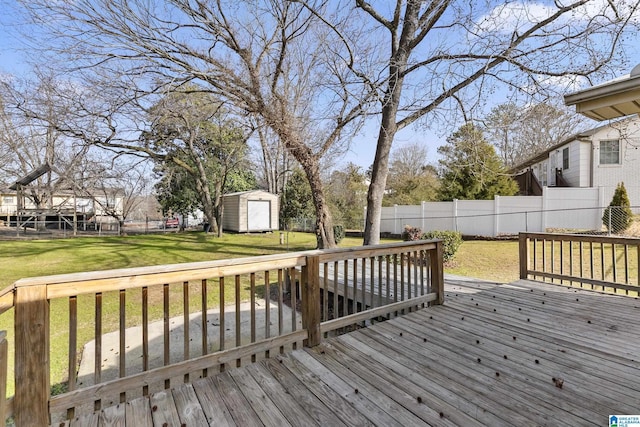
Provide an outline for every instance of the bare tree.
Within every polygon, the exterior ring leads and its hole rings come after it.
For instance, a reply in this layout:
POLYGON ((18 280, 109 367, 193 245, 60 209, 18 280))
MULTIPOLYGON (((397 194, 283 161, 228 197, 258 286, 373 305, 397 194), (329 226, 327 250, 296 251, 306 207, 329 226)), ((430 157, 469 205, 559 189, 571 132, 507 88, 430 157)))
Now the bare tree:
POLYGON ((76 196, 92 200, 94 207, 94 214, 113 218, 118 224, 118 230, 121 235, 125 233, 125 223, 127 219, 143 202, 142 196, 148 193, 149 179, 149 173, 146 169, 146 161, 134 161, 116 157, 109 159, 86 161, 83 165, 83 171, 72 179, 67 180, 76 196))
POLYGON ((493 143, 504 163, 508 167, 512 167, 530 158, 574 134, 584 127, 585 117, 545 103, 523 106, 511 102, 495 106, 483 121, 483 127, 489 141, 493 143))
POLYGON ((268 128, 264 126, 257 126, 258 141, 260 145, 256 162, 259 166, 259 178, 263 186, 271 193, 281 195, 284 191, 287 185, 288 179, 292 173, 295 161, 294 160, 280 139, 268 128))
POLYGON ((124 80, 121 88, 132 88, 135 96, 153 92, 153 88, 196 80, 202 82, 208 90, 241 111, 261 118, 304 169, 312 188, 317 219, 317 236, 320 247, 334 246, 331 223, 321 179, 321 159, 354 129, 363 115, 380 114, 380 125, 368 196, 364 243, 378 243, 381 206, 387 179, 390 149, 397 132, 429 116, 429 124, 443 118, 448 111, 461 110, 466 117, 481 109, 493 91, 506 87, 529 96, 543 93, 567 76, 586 76, 614 65, 622 36, 637 14, 638 0, 579 0, 542 4, 523 2, 428 0, 397 0, 393 6, 356 0, 353 8, 341 2, 299 1, 233 1, 175 0, 159 3, 137 0, 78 0, 71 2, 51 2, 47 0, 22 1, 40 24, 48 28, 48 36, 56 45, 46 47, 75 67, 104 71, 111 81, 124 80), (370 109, 372 99, 377 101, 377 112, 370 109))
POLYGON ((369 74, 370 79, 377 81, 381 89, 380 104, 381 121, 368 196, 364 243, 373 244, 379 241, 380 212, 388 173, 389 154, 397 132, 427 116, 432 123, 448 109, 460 108, 466 117, 482 107, 487 97, 500 87, 507 87, 518 93, 546 95, 551 83, 558 83, 565 77, 588 76, 612 64, 626 28, 633 23, 638 11, 638 1, 612 1, 584 0, 543 4, 520 2, 459 2, 447 0, 397 0, 392 9, 386 4, 377 6, 364 0, 356 0, 357 7, 364 15, 355 19, 372 22, 370 39, 380 46, 387 46, 387 58, 376 71, 376 75, 384 75, 382 82, 369 74))
POLYGON ((395 204, 419 204, 423 201, 436 200, 438 196, 439 181, 436 168, 428 162, 428 148, 420 143, 410 143, 394 147, 391 153, 391 160, 386 193, 383 201, 384 205, 389 206, 395 204))
MULTIPOLYGON (((229 106, 260 119, 278 138, 304 170, 313 190, 318 244, 321 248, 334 246, 333 229, 321 178, 321 159, 355 127, 366 104, 361 101, 371 90, 352 78, 353 73, 339 57, 346 46, 331 28, 316 25, 326 7, 311 11, 298 3, 272 1, 198 1, 174 0, 161 3, 141 0, 80 0, 72 2, 53 2, 38 0, 23 3, 38 23, 44 27, 55 44, 49 48, 77 70, 108 70, 109 82, 122 81, 121 89, 129 87, 131 95, 137 98, 169 83, 173 85, 196 81, 229 106)), ((101 144, 118 146, 112 139, 101 144)))
POLYGON ((53 196, 61 190, 67 188, 65 180, 89 155, 90 147, 83 143, 70 139, 60 130, 75 112, 72 100, 77 93, 72 87, 65 86, 64 82, 50 74, 36 73, 35 79, 28 81, 7 78, 0 82, 0 137, 2 141, 2 154, 4 158, 0 165, 0 169, 7 183, 14 182, 43 165, 49 165, 48 169, 33 185, 26 187, 28 197, 33 201, 37 209, 52 209, 53 196))

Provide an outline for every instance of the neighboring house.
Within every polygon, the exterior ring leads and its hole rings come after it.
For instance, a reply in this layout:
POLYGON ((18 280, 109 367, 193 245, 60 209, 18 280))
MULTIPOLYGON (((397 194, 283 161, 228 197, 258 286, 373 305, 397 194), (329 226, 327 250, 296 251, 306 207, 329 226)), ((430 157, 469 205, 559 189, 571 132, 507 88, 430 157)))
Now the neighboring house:
MULTIPOLYGON (((49 214, 59 213, 65 215, 73 214, 75 206, 75 212, 79 214, 86 214, 96 218, 100 222, 111 222, 112 219, 108 216, 103 207, 106 206, 113 206, 116 212, 122 212, 123 202, 123 196, 115 192, 109 196, 109 200, 104 196, 98 196, 94 199, 86 197, 74 196, 71 192, 61 191, 52 197, 51 208, 45 208, 40 210, 44 213, 49 214)), ((10 216, 15 216, 18 209, 18 195, 17 191, 5 188, 0 188, 0 218, 10 216)), ((36 205, 26 192, 21 203, 23 215, 36 211, 36 205)))
POLYGON ((604 200, 610 200, 618 183, 624 182, 632 206, 640 206, 640 119, 637 115, 633 117, 609 123, 575 135, 565 140, 517 166, 511 169, 520 185, 522 195, 539 195, 543 187, 586 187, 603 188, 604 200))

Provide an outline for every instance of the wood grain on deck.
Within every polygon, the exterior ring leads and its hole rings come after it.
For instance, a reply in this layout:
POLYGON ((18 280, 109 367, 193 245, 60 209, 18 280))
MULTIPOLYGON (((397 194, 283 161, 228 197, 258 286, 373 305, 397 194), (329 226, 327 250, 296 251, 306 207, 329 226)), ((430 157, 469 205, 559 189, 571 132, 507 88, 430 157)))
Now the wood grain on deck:
POLYGON ((598 426, 607 425, 609 414, 640 414, 640 327, 640 301, 629 297, 606 295, 584 290, 528 281, 499 285, 467 279, 449 279, 444 305, 426 308, 337 337, 328 339, 317 347, 299 350, 199 380, 116 407, 104 409, 99 415, 74 420, 67 425, 151 425, 157 426, 250 425, 336 426, 343 425, 531 426, 544 425, 598 426))

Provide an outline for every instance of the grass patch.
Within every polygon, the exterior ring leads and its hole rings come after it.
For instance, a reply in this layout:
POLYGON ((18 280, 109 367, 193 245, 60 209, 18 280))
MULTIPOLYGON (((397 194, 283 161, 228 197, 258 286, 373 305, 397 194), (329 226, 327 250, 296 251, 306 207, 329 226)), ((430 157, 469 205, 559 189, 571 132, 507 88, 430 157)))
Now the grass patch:
POLYGON ((514 241, 496 240, 497 241, 465 241, 459 248, 454 259, 450 264, 445 266, 445 273, 471 277, 503 283, 508 283, 519 279, 518 241, 514 241))
MULTIPOLYGON (((279 233, 247 235, 243 234, 227 234, 221 238, 195 232, 191 233, 113 237, 93 237, 70 239, 15 241, 0 241, 0 287, 4 288, 20 278, 78 272, 246 257, 312 249, 316 247, 315 234, 290 232, 286 237, 284 246, 279 244, 279 233)), ((489 242, 475 241, 462 243, 452 266, 446 267, 445 272, 499 281, 508 281, 517 279, 517 242, 489 242)), ((65 299, 51 302, 51 389, 59 393, 66 391, 68 347, 68 303, 65 299)), ((93 338, 95 303, 93 295, 83 295, 78 298, 78 353, 84 345, 93 338)), ((118 329, 119 298, 117 292, 103 294, 103 334, 118 329)), ((140 313, 141 293, 128 292, 126 302, 126 321, 128 326, 141 324, 140 313)), ((150 320, 162 319, 162 285, 149 288, 149 310, 150 320)), ((170 287, 170 316, 181 315, 183 308, 182 284, 175 284, 170 287)), ((10 342, 9 367, 13 366, 13 312, 10 311, 0 318, 0 329, 9 331, 8 337, 10 342)), ((190 283, 189 287, 190 305, 194 313, 201 304, 200 283, 190 283)), ((209 281, 208 306, 215 307, 219 305, 218 281, 209 281)), ((235 302, 235 283, 228 279, 225 283, 225 300, 227 304, 235 302)), ((341 247, 361 246, 363 239, 346 237, 341 243, 341 247)), ((243 282, 239 299, 246 300, 250 297, 248 284, 243 282)), ((9 380, 8 395, 13 394, 13 381, 9 380)), ((262 278, 257 276, 257 284, 262 283, 262 278)))

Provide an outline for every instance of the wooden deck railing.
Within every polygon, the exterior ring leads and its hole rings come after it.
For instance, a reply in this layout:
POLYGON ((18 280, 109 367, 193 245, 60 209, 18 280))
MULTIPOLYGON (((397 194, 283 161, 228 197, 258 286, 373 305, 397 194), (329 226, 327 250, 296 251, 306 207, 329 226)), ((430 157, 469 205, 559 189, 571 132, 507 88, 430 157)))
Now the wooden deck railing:
POLYGON ((317 345, 328 333, 375 318, 386 318, 430 303, 439 304, 444 300, 441 241, 419 241, 368 247, 302 252, 237 259, 61 275, 20 280, 0 293, 0 313, 14 312, 14 330, 9 332, 9 339, 15 341, 15 361, 7 370, 15 375, 15 396, 8 400, 3 396, 7 358, 3 353, 7 343, 0 336, 0 417, 14 416, 17 426, 47 425, 53 420, 63 420, 201 377, 230 366, 239 366, 303 344, 309 346, 317 345), (51 378, 51 364, 67 366, 67 378, 51 378), (51 382, 62 385, 63 393, 51 396, 51 382), (52 330, 51 325, 63 323, 65 330, 52 330))
POLYGON ((640 289, 640 239, 604 236, 534 233, 519 233, 520 278, 553 282, 614 293, 637 296, 640 289))

